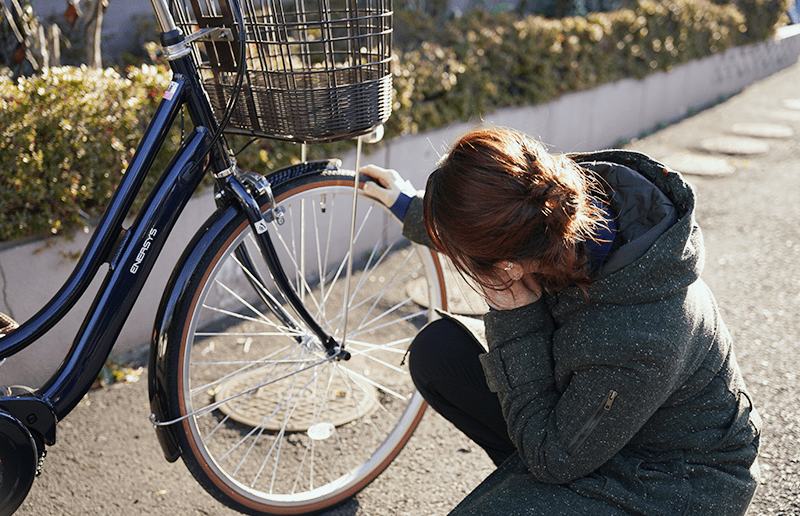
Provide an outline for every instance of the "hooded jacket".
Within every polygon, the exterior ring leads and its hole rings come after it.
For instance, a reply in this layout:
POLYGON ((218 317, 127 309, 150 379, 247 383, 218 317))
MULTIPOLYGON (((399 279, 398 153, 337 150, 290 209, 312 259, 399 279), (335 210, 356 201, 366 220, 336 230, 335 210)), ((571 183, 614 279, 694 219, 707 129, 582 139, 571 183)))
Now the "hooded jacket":
MULTIPOLYGON (((695 195, 681 176, 642 154, 622 150, 570 156, 609 187, 618 230, 615 250, 601 267, 596 281, 587 289, 589 300, 578 286, 545 293, 539 301, 513 310, 491 311, 484 316, 486 353, 480 357, 489 387, 499 397, 510 436, 517 448, 516 466, 503 465, 493 477, 518 469, 521 460, 527 473, 541 483, 565 485, 585 497, 606 500, 627 513, 666 516, 694 514, 743 515, 757 485, 756 458, 760 421, 746 390, 734 356, 731 339, 709 289, 700 278, 704 260, 702 233, 694 218, 695 195)), ((421 206, 412 204, 406 217, 406 233, 411 239, 426 241, 421 221, 421 206)))

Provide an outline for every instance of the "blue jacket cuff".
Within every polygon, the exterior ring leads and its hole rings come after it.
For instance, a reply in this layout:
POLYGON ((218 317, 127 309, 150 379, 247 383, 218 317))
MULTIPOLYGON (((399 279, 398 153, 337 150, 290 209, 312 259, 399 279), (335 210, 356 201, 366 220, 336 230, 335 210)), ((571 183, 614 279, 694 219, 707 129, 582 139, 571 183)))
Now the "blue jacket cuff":
POLYGON ((401 191, 398 198, 394 204, 390 207, 390 211, 401 221, 404 221, 407 212, 412 200, 412 197, 402 192, 401 191))

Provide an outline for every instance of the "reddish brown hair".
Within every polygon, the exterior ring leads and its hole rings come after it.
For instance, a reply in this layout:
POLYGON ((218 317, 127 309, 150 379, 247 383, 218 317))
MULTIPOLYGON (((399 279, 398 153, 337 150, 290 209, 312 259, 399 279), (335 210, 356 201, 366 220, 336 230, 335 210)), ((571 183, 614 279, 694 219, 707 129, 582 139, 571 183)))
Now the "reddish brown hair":
POLYGON ((597 225, 603 223, 602 215, 592 202, 591 193, 596 186, 591 177, 566 156, 547 153, 543 145, 516 132, 502 129, 483 129, 470 132, 459 139, 428 180, 424 200, 424 218, 426 229, 435 248, 450 258, 462 273, 485 287, 498 281, 496 266, 497 262, 535 260, 538 264, 536 279, 544 287, 554 290, 570 285, 586 286, 592 282, 581 242, 597 233, 597 225))

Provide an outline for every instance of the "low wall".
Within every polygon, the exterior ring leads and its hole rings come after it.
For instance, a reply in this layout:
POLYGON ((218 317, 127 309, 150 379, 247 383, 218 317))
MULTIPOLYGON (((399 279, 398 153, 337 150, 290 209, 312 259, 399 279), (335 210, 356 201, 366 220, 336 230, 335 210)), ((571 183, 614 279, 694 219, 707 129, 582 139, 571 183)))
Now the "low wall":
MULTIPOLYGON (((363 163, 373 163, 398 170, 418 187, 423 187, 428 174, 453 140, 468 130, 483 124, 512 127, 541 139, 551 150, 563 152, 595 150, 612 146, 618 141, 638 136, 641 132, 684 117, 690 110, 705 107, 720 97, 738 92, 748 85, 796 63, 800 54, 800 30, 792 26, 780 30, 776 38, 760 44, 737 48, 637 80, 623 80, 591 90, 569 94, 547 104, 497 112, 487 115, 480 121, 464 123, 388 142, 372 155, 363 158, 363 163)), ((58 238, 0 245, 0 310, 22 322, 35 313, 60 288, 75 266, 72 257, 85 247, 90 235, 79 233, 71 239, 58 238)), ((212 195, 207 192, 194 199, 182 215, 116 344, 114 354, 120 355, 149 342, 156 309, 172 267, 200 224, 214 209, 212 195)), ((65 319, 39 341, 0 366, 0 384, 40 385, 63 360, 99 286, 105 271, 101 272, 84 298, 65 319)), ((352 154, 344 157, 345 165, 352 168, 356 159, 352 154)))

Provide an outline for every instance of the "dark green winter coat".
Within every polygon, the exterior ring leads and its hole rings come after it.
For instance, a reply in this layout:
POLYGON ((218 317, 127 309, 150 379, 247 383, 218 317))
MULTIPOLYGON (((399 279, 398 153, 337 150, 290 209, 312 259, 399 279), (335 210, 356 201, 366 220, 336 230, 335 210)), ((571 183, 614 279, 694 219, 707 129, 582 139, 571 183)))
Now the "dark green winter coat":
MULTIPOLYGON (((490 389, 498 394, 510 436, 519 451, 456 508, 457 514, 556 514, 566 506, 575 508, 568 514, 713 515, 743 515, 757 485, 756 459, 760 421, 745 388, 733 352, 731 340, 710 291, 700 277, 705 257, 701 231, 694 219, 695 195, 679 175, 640 153, 611 151, 571 156, 603 179, 613 191, 611 205, 623 243, 600 269, 598 279, 588 288, 589 302, 581 288, 572 287, 545 294, 538 302, 513 310, 489 312, 484 318, 487 352, 480 357, 490 389), (551 512, 540 506, 552 498, 551 512)), ((406 217, 405 231, 415 241, 427 242, 421 223, 421 203, 413 202, 406 217)))

